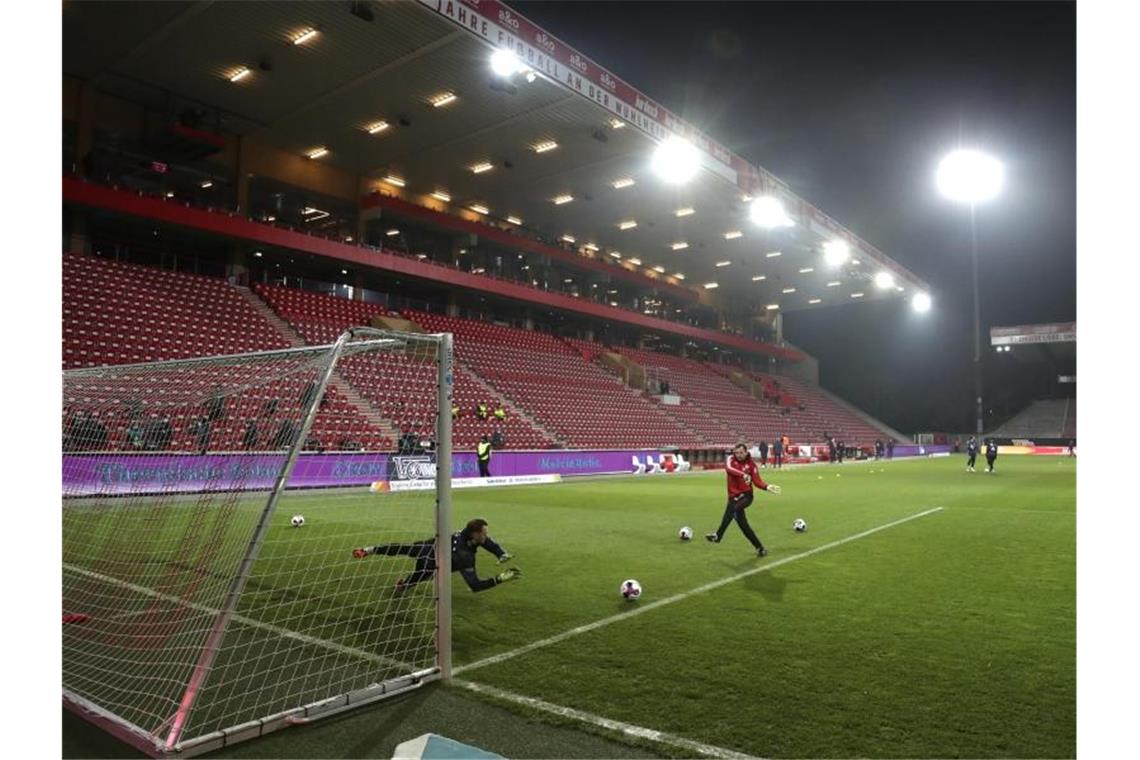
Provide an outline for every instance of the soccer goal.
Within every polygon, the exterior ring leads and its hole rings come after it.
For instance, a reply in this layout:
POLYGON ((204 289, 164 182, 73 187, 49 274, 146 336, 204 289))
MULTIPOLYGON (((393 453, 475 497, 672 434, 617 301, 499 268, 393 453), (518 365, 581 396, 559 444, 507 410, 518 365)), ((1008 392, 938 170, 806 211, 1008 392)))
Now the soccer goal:
POLYGON ((153 756, 195 754, 401 693, 450 675, 450 525, 452 337, 357 328, 344 333, 335 344, 247 354, 66 371, 63 376, 63 624, 63 697, 66 706, 153 756), (434 582, 396 589, 410 565, 400 557, 353 558, 353 547, 431 541, 438 547, 434 582), (425 433, 414 449, 397 456, 384 436, 405 426, 425 433), (369 492, 369 482, 416 478, 423 487, 369 492))

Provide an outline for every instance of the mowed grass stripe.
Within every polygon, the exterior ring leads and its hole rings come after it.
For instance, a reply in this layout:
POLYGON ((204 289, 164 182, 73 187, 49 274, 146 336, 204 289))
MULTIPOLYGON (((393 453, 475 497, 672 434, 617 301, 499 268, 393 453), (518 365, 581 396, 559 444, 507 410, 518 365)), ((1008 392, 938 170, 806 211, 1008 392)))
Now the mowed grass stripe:
POLYGON ((747 571, 742 572, 657 601, 641 605, 627 613, 613 615, 569 630, 554 636, 543 639, 512 650, 457 667, 453 671, 455 675, 505 661, 561 642, 576 636, 593 631, 621 620, 625 620, 721 587, 759 573, 768 572, 782 566, 866 537, 888 529, 941 511, 943 507, 935 507, 861 532, 788 557, 773 561, 747 571))
MULTIPOLYGON (((412 665, 397 660, 301 633, 279 626, 256 620, 235 613, 230 616, 232 621, 239 624, 264 630, 279 636, 379 664, 392 665, 414 669, 412 665)), ((165 601, 210 615, 217 615, 220 610, 96 572, 65 563, 63 569, 70 572, 123 588, 136 593, 165 601)))

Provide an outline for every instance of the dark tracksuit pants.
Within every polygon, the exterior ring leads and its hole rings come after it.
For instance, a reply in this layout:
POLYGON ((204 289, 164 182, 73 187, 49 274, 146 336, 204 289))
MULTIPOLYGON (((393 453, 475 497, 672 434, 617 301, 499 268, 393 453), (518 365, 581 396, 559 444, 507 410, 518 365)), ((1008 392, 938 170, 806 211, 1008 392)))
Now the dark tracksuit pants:
POLYGON ((375 555, 396 556, 407 556, 415 559, 415 566, 413 572, 400 581, 400 585, 412 585, 430 579, 433 575, 436 565, 434 552, 435 544, 435 539, 407 544, 390 544, 377 546, 372 550, 375 555))
POLYGON ((986 458, 988 469, 993 470, 996 459, 996 455, 994 456, 987 456, 986 458))
POLYGON ((967 467, 974 468, 977 454, 973 452, 972 454, 968 454, 968 458, 967 467))
POLYGON ((480 477, 491 477, 489 466, 490 459, 489 458, 485 460, 481 459, 478 460, 479 473, 480 471, 480 477))
POLYGON ((716 539, 718 544, 734 518, 742 532, 756 549, 760 549, 763 545, 751 527, 746 516, 745 510, 753 501, 753 494, 751 490, 745 493, 739 494, 729 499, 720 525, 716 532, 716 539))

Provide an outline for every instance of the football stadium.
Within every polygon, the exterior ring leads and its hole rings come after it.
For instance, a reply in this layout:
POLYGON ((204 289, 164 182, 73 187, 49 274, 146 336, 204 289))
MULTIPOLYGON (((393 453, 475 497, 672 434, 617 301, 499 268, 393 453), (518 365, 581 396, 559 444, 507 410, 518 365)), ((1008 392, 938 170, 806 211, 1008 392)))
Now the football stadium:
MULTIPOLYGON (((987 204, 1009 192, 1010 171, 981 137, 938 145, 922 178, 948 224, 953 262, 898 246, 869 219, 821 208, 844 179, 801 172, 774 140, 763 150, 717 134, 725 116, 659 97, 601 31, 592 56, 563 40, 590 34, 574 3, 561 30, 555 6, 485 0, 87 2, 62 3, 62 737, 64 757, 577 758, 642 757, 1075 757, 1077 746, 1075 239, 1064 240, 1060 306, 1034 310, 991 307, 994 260, 986 245, 987 204), (774 154, 781 176, 757 163, 774 154), (907 369, 928 354, 926 376, 907 369)), ((619 34, 633 11, 594 2, 591 19, 619 34)), ((673 18, 701 11, 696 3, 660 5, 673 18)), ((722 33, 716 55, 764 56, 734 47, 722 33)))

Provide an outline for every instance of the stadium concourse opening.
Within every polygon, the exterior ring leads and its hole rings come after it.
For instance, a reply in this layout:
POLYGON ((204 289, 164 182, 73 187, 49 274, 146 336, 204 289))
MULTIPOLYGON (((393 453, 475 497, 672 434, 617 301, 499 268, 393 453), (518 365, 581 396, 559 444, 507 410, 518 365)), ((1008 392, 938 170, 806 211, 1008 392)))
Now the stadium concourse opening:
MULTIPOLYGON (((853 303, 897 301, 925 312, 932 298, 928 283, 745 159, 503 3, 416 2, 68 3, 63 6, 63 322, 66 606, 65 691, 75 711, 153 755, 203 752, 395 694, 403 705, 438 704, 464 741, 483 746, 462 717, 469 694, 420 686, 451 677, 452 611, 446 544, 469 516, 486 513, 502 547, 516 552, 537 597, 456 598, 456 627, 484 620, 489 604, 535 624, 486 648, 456 636, 456 659, 466 666, 506 652, 530 652, 617 620, 611 605, 586 600, 594 581, 583 577, 568 601, 538 576, 540 515, 529 525, 501 507, 509 492, 547 503, 559 532, 587 520, 570 499, 606 505, 605 485, 569 475, 639 475, 610 481, 626 505, 645 492, 664 500, 671 521, 695 525, 675 500, 697 503, 735 443, 746 441, 764 466, 933 453, 820 386, 818 361, 783 338, 783 314, 853 303), (404 588, 398 548, 435 543, 435 584, 404 588), (455 488, 462 514, 449 512, 454 481, 524 484, 516 489, 455 488), (351 548, 378 543, 392 552, 354 563, 351 548), (556 597, 592 614, 589 622, 550 605, 556 597), (374 327, 368 348, 350 330, 374 327), (136 671, 162 669, 145 687, 136 671)), ((734 736, 700 741, 583 709, 548 710, 557 693, 518 696, 509 676, 470 691, 491 698, 475 709, 513 738, 494 752, 533 751, 501 704, 592 725, 562 745, 588 756, 759 751, 734 736)), ((827 528, 769 542, 778 566, 898 527, 941 510, 896 503, 881 511, 860 503, 827 528)), ((777 577, 707 567, 692 574, 681 559, 669 579, 638 570, 647 595, 676 602, 745 578, 778 597, 777 577)), ((441 726, 415 716, 404 725, 391 717, 385 748, 441 726)), ((624 552, 612 539, 631 530, 630 514, 602 518, 609 560, 624 552)))

